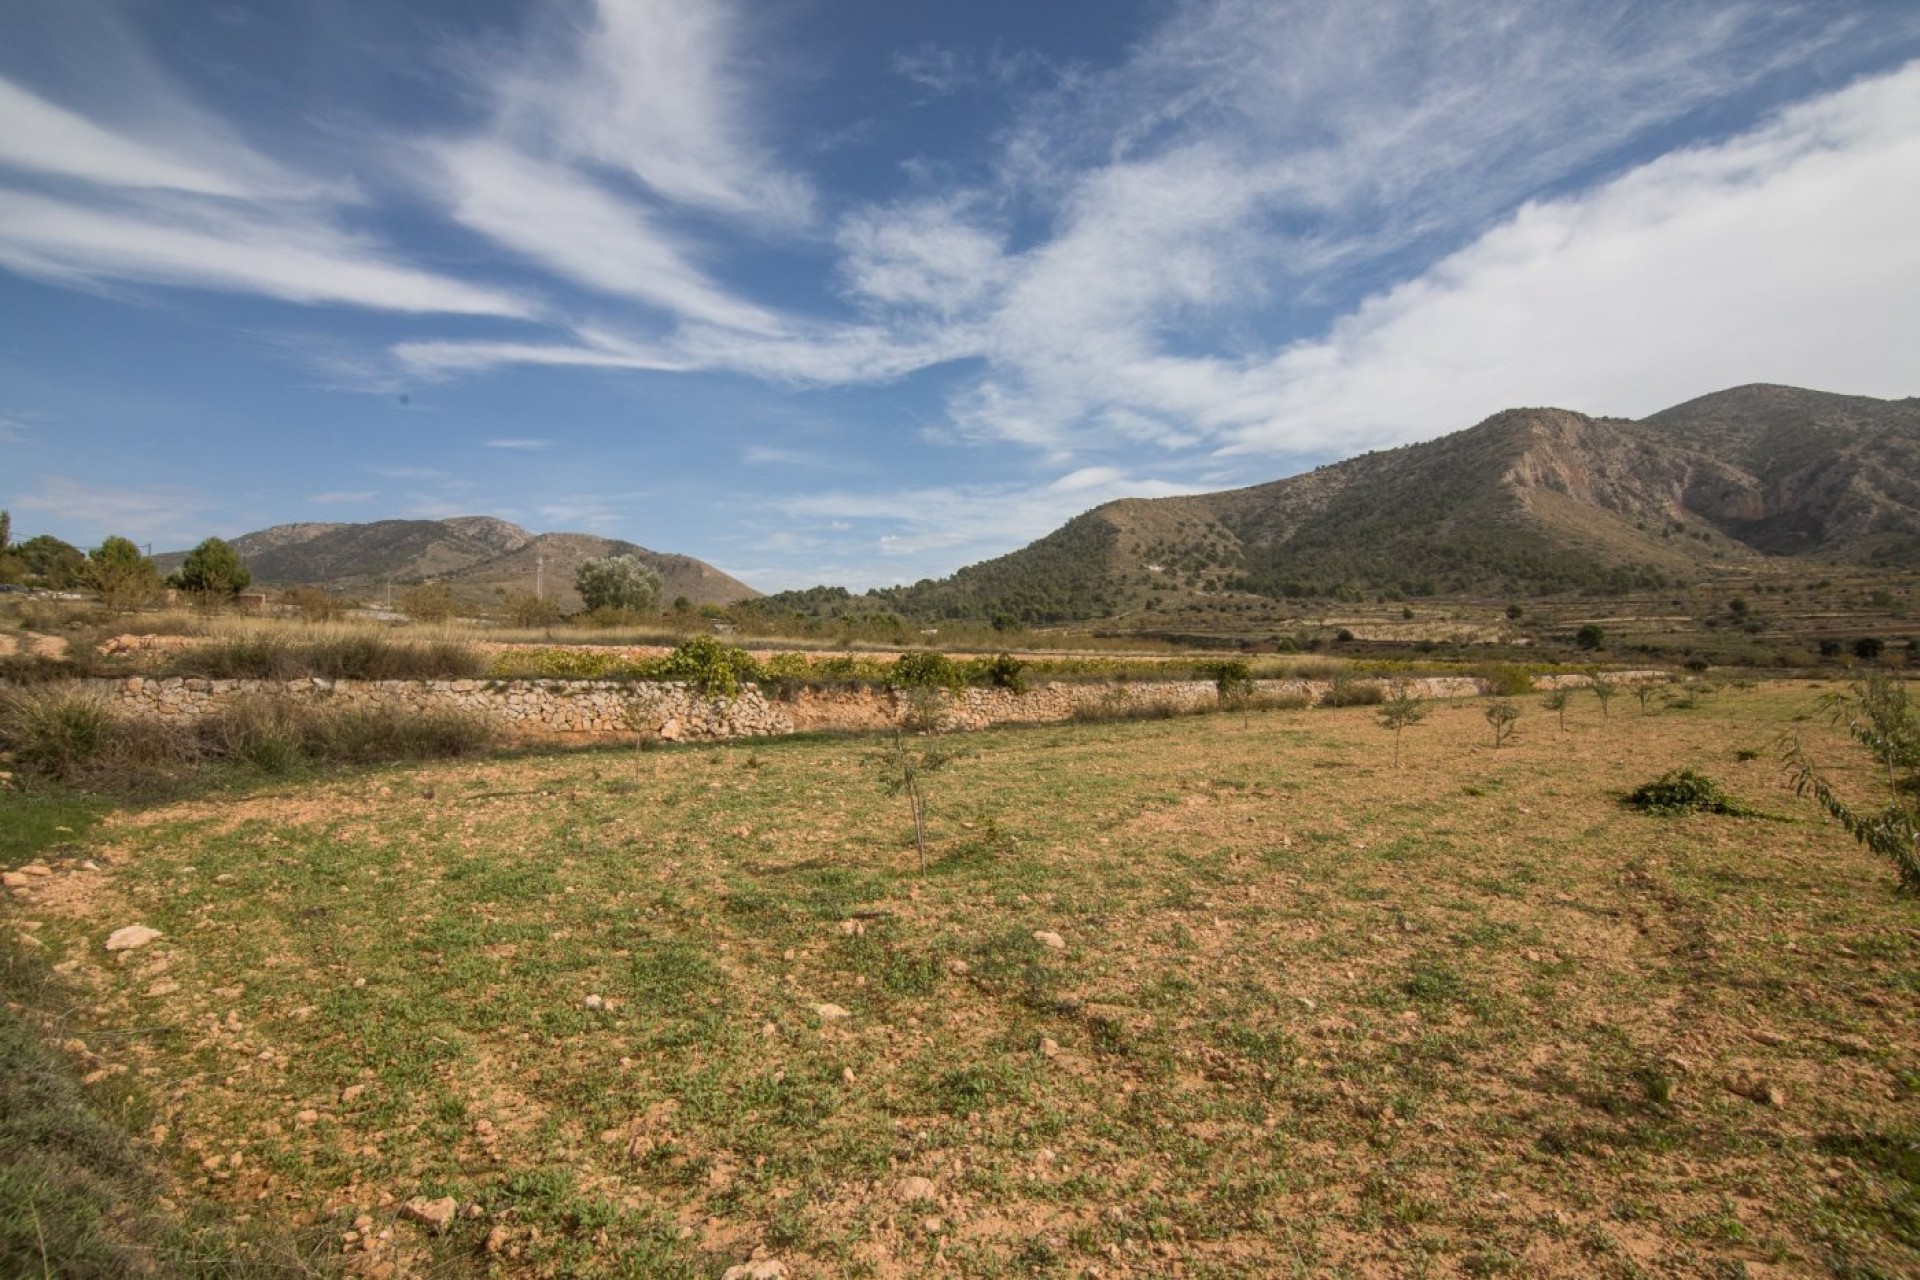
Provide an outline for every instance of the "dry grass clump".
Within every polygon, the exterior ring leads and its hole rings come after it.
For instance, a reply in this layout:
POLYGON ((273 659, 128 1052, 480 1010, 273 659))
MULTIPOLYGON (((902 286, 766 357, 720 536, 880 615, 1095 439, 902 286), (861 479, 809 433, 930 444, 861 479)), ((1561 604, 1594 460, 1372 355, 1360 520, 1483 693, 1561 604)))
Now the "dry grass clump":
POLYGON ((220 637, 169 656, 166 669, 170 674, 208 678, 286 680, 306 678, 369 680, 399 680, 473 678, 483 674, 487 662, 476 649, 451 640, 395 640, 371 631, 346 631, 293 638, 262 629, 220 637))
POLYGON ((289 695, 258 695, 237 700, 189 725, 117 712, 96 695, 67 685, 38 685, 0 693, 0 745, 21 774, 44 781, 125 790, 208 763, 235 763, 278 774, 305 765, 415 761, 473 755, 490 748, 497 735, 483 718, 450 711, 422 711, 380 706, 335 706, 289 695))

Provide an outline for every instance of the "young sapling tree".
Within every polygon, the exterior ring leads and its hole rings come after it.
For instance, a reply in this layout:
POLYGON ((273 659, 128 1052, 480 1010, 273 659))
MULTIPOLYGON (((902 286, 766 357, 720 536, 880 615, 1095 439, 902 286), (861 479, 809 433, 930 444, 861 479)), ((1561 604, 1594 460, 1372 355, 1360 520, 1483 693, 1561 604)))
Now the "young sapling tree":
POLYGON ((1380 724, 1394 733, 1394 768, 1400 766, 1400 739, 1403 729, 1424 719, 1426 711, 1423 699, 1414 694, 1410 685, 1405 681, 1395 681, 1389 686, 1388 695, 1378 713, 1380 724))
POLYGON ((1519 717, 1520 713, 1519 709, 1512 700, 1505 698, 1496 698, 1489 701, 1484 711, 1485 717, 1493 728, 1494 738, 1494 745, 1497 750, 1507 738, 1512 737, 1514 723, 1519 717))
POLYGON ((1821 700, 1836 724, 1865 749, 1884 779, 1888 797, 1880 808, 1859 807, 1840 796, 1791 731, 1781 739, 1782 756, 1797 794, 1810 796, 1864 846, 1894 862, 1902 891, 1920 896, 1920 709, 1910 701, 1905 687, 1878 670, 1843 694, 1829 694, 1821 700))
POLYGON ((1566 711, 1572 699, 1572 689, 1561 687, 1549 691, 1542 697, 1542 707, 1556 714, 1559 728, 1562 732, 1566 732, 1566 711))
POLYGON ((890 737, 888 748, 871 759, 877 769, 883 790, 889 795, 906 796, 912 817, 920 873, 924 876, 926 869, 925 828, 926 798, 924 776, 945 766, 953 758, 952 754, 927 748, 910 749, 904 734, 896 730, 890 737))
POLYGON ((1608 718, 1610 702, 1619 691, 1618 684, 1597 669, 1589 673, 1589 686, 1602 707, 1603 720, 1608 718))

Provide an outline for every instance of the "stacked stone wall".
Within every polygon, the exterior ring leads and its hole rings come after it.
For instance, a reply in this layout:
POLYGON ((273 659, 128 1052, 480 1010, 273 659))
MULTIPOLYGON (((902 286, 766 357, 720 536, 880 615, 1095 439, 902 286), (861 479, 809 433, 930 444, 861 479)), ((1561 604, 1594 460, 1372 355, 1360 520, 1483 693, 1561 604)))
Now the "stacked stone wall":
MULTIPOLYGON (((76 681, 122 712, 166 719, 197 720, 241 698, 265 695, 301 698, 342 707, 384 706, 423 711, 455 711, 485 717, 510 736, 647 736, 690 741, 778 735, 810 730, 874 730, 909 724, 915 715, 911 699, 897 691, 857 687, 803 687, 776 699, 750 684, 733 698, 711 698, 681 683, 541 680, 490 680, 356 681, 313 678, 288 681, 131 677, 76 681)), ((1087 716, 1121 718, 1134 715, 1195 713, 1218 706, 1218 691, 1211 680, 1180 681, 1044 682, 1018 693, 1008 689, 970 688, 942 694, 941 728, 974 731, 999 724, 1054 723, 1087 716)), ((1254 682, 1254 700, 1320 703, 1332 687, 1328 681, 1268 680, 1254 682)), ((1473 677, 1423 677, 1405 681, 1415 695, 1431 700, 1475 696, 1485 688, 1473 677)), ((1583 675, 1539 680, 1541 687, 1587 684, 1583 675)), ((1619 673, 1622 682, 1665 676, 1661 673, 1619 673)))

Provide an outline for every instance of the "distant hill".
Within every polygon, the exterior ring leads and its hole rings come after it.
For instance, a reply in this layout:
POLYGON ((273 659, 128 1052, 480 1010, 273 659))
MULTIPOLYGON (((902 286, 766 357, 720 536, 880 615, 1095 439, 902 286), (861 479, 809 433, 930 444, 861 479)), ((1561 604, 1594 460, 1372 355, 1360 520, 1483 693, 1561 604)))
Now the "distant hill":
MULTIPOLYGON (((759 597, 758 592, 708 564, 687 556, 655 552, 628 542, 579 533, 534 533, 492 517, 470 516, 436 520, 388 520, 365 523, 304 523, 275 526, 230 540, 261 587, 311 586, 374 601, 391 585, 397 590, 428 580, 445 581, 467 604, 486 605, 508 594, 531 592, 542 579, 547 593, 569 611, 580 606, 573 585, 576 570, 585 559, 631 553, 661 573, 665 603, 684 595, 693 605, 728 604, 759 597)), ((175 569, 186 553, 176 552, 156 557, 163 571, 175 569)))
POLYGON ((1699 398, 1635 422, 1549 408, 1513 409, 1434 441, 1368 454, 1260 486, 1189 497, 1118 500, 1089 511, 1020 551, 962 569, 950 577, 854 597, 792 592, 767 598, 769 610, 848 612, 884 607, 918 619, 962 618, 1047 623, 1106 619, 1203 600, 1232 601, 1629 591, 1691 580, 1702 571, 1770 557, 1920 567, 1920 399, 1890 401, 1755 384, 1699 398))

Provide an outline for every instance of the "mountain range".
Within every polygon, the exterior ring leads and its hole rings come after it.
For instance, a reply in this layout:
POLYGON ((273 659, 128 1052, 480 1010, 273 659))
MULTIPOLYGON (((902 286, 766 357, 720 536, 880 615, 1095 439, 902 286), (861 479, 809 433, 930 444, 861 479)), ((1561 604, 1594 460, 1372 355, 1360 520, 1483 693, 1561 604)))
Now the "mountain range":
POLYGON ((822 589, 767 597, 764 607, 820 614, 885 608, 919 619, 970 618, 1054 623, 1116 618, 1210 601, 1399 598, 1468 594, 1615 593, 1675 584, 1765 560, 1920 567, 1920 398, 1888 400, 1751 384, 1708 395, 1638 420, 1592 416, 1558 408, 1512 408, 1464 430, 1424 443, 1373 452, 1263 485, 1195 496, 1117 500, 1084 513, 1027 547, 950 576, 856 596, 822 589))
MULTIPOLYGON (((386 520, 364 523, 295 523, 252 532, 230 540, 260 587, 314 586, 348 596, 377 601, 385 592, 429 580, 446 582, 461 601, 481 607, 498 602, 503 596, 542 590, 568 611, 580 607, 573 585, 578 566, 589 558, 632 554, 661 573, 663 604, 684 596, 692 605, 726 605, 757 598, 760 593, 708 564, 688 556, 650 551, 633 543, 581 533, 532 533, 514 524, 490 517, 469 516, 432 520, 386 520)), ((155 557, 164 572, 177 568, 184 551, 155 557)))

